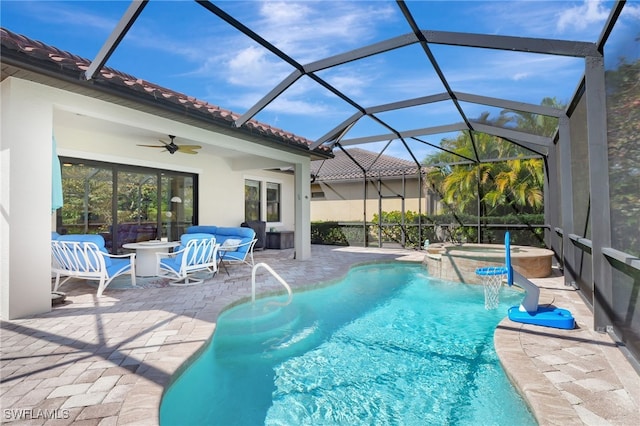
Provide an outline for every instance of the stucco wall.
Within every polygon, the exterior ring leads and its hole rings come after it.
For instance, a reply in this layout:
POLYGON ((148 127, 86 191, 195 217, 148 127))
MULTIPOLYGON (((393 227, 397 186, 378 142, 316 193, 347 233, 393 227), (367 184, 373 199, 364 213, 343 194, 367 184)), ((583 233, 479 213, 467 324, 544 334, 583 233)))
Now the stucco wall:
MULTIPOLYGON (((364 187, 363 182, 322 182, 312 185, 311 193, 322 192, 325 197, 317 198, 312 198, 311 207, 311 221, 363 221, 365 210, 363 201, 364 187)), ((407 179, 403 188, 402 181, 386 181, 382 186, 382 212, 402 211, 402 195, 404 195, 404 211, 418 212, 422 202, 421 212, 425 214, 425 198, 419 199, 419 188, 417 179, 407 179)), ((366 220, 371 221, 374 215, 379 213, 378 189, 377 185, 369 183, 367 187, 366 220)))
POLYGON ((90 131, 55 123, 54 119, 54 133, 56 137, 59 155, 70 157, 173 170, 199 174, 199 224, 213 224, 221 226, 237 226, 244 221, 244 178, 267 180, 282 184, 282 222, 267 225, 284 228, 293 229, 294 190, 293 176, 285 174, 255 169, 234 171, 229 160, 211 155, 205 147, 197 156, 178 153, 173 154, 157 149, 138 147, 137 144, 155 144, 153 140, 140 140, 135 137, 131 137, 102 133, 98 130, 90 131))

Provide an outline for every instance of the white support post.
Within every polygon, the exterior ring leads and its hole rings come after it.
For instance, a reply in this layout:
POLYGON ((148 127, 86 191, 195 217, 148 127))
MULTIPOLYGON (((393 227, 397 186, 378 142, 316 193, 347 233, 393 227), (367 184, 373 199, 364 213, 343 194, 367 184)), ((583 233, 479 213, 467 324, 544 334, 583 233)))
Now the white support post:
POLYGON ((295 163, 295 224, 294 241, 296 260, 307 260, 311 258, 311 246, 310 203, 311 199, 310 190, 310 161, 308 159, 302 163, 295 163))
POLYGON ((51 310, 51 221, 52 137, 53 105, 39 96, 38 87, 16 79, 6 79, 0 86, 2 105, 0 151, 0 221, 0 317, 5 320, 16 319, 51 310))

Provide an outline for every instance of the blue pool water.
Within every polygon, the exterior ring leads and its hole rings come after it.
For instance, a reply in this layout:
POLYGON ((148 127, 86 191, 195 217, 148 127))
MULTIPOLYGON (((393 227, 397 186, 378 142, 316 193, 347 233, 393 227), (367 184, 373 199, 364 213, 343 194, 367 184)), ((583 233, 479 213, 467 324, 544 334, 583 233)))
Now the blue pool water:
POLYGON ((393 263, 355 267, 342 282, 330 286, 295 294, 291 304, 283 307, 273 304, 285 297, 265 299, 235 307, 221 315, 211 344, 165 393, 160 411, 161 425, 452 425, 536 425, 534 419, 502 370, 493 347, 493 332, 509 307, 522 301, 522 293, 506 288, 501 289, 499 310, 485 310, 483 287, 431 279, 420 265, 393 263))

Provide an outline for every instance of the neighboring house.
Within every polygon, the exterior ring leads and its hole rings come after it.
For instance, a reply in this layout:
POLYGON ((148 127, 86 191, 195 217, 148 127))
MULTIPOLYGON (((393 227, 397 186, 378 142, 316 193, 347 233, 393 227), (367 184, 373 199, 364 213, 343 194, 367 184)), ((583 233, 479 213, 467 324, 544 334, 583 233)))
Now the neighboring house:
POLYGON ((401 211, 411 211, 424 214, 436 214, 439 208, 438 197, 432 190, 428 190, 424 180, 426 169, 410 161, 357 148, 349 148, 346 153, 341 150, 334 151, 334 158, 323 160, 315 160, 311 162, 312 183, 311 188, 311 221, 327 221, 362 222, 365 217, 367 221, 372 221, 374 215, 380 212, 401 211))
POLYGON ((2 73, 1 77, 0 208, 2 215, 0 227, 0 318, 13 319, 50 310, 50 239, 51 231, 76 226, 74 230, 109 233, 114 221, 127 225, 126 232, 159 232, 151 222, 162 216, 160 235, 175 238, 179 230, 193 223, 238 227, 247 218, 268 221, 267 226, 295 231, 296 258, 302 260, 310 258, 309 181, 311 159, 329 158, 333 154, 325 148, 310 150, 311 141, 252 120, 237 129, 234 125, 235 115, 231 112, 106 67, 88 82, 83 76, 91 61, 0 28, 2 73), (79 185, 67 203, 89 203, 82 218, 65 218, 52 213, 52 136, 56 140, 58 154, 70 168, 62 176, 77 178, 79 185), (201 145, 196 156, 139 145, 158 145, 173 134, 177 145, 201 145), (139 203, 121 203, 118 197, 126 192, 135 193, 132 182, 137 183, 140 192, 139 203), (118 208, 91 209, 99 193, 103 202, 118 208), (143 207, 143 188, 147 197, 155 197, 155 210, 143 207), (294 169, 293 175, 273 170, 294 169), (246 200, 246 193, 252 193, 252 200, 246 200))

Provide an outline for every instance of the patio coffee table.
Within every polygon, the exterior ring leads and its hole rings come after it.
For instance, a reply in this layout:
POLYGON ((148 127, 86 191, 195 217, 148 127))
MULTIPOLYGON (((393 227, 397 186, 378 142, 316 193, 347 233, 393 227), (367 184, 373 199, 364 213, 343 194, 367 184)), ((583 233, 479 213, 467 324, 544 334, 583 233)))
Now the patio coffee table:
POLYGON ((123 244, 123 248, 136 250, 136 259, 135 264, 136 272, 136 276, 143 277, 149 277, 156 276, 158 258, 156 256, 157 252, 167 253, 170 248, 174 248, 180 245, 180 242, 168 242, 155 240, 140 242, 123 244))

